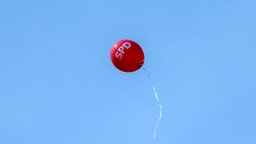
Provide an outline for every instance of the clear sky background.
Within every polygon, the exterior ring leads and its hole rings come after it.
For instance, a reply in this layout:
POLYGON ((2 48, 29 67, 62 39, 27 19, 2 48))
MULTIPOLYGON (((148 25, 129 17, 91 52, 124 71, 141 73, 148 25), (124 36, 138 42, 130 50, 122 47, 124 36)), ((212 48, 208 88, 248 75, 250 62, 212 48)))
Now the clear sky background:
POLYGON ((0 0, 0 144, 154 144, 153 132, 159 113, 159 109, 146 73, 142 70, 131 73, 120 72, 112 65, 109 55, 111 46, 120 39, 127 38, 137 41, 143 48, 146 58, 144 66, 150 74, 163 107, 163 116, 160 122, 157 136, 158 144, 256 144, 256 0, 250 0, 175 0, 122 0, 110 0, 106 1, 94 0, 43 0, 39 1, 27 0, 0 0))

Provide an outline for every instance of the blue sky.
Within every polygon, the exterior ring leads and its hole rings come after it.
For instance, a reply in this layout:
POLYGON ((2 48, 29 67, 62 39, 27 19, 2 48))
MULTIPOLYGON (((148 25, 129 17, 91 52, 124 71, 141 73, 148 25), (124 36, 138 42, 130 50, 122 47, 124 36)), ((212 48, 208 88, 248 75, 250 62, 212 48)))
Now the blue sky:
POLYGON ((118 144, 154 144, 153 132, 159 113, 159 109, 146 74, 142 69, 133 73, 124 73, 119 71, 112 65, 109 55, 111 46, 120 39, 127 38, 137 41, 143 48, 145 55, 145 67, 150 74, 163 107, 163 117, 159 125, 157 137, 158 144, 256 144, 256 138, 256 97, 256 63, 256 0, 221 0, 207 1, 197 0, 191 1, 187 0, 175 1, 128 0, 120 1, 115 0, 101 1, 76 0, 72 1, 64 0, 24 1, 12 0, 7 1, 1 0, 0 5, 0 144, 7 144, 118 144))

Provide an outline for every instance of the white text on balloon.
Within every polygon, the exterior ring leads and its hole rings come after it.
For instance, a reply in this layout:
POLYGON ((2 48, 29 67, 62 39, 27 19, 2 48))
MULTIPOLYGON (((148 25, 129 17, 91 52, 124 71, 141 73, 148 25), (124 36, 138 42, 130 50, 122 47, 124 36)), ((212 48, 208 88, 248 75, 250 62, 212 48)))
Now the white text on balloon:
POLYGON ((128 49, 132 46, 131 45, 129 42, 126 42, 124 43, 119 47, 117 52, 115 54, 116 58, 120 58, 118 59, 121 60, 124 53, 125 53, 124 50, 125 48, 128 49))

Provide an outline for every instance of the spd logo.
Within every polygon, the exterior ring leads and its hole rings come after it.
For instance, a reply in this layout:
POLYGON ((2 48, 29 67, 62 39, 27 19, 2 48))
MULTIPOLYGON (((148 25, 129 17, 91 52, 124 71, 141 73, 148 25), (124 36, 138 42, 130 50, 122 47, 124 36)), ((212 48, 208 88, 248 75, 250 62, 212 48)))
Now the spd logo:
POLYGON ((131 47, 131 43, 127 42, 125 42, 120 46, 115 54, 116 58, 120 58, 118 59, 121 60, 123 56, 124 52, 125 54, 125 49, 129 49, 131 47))

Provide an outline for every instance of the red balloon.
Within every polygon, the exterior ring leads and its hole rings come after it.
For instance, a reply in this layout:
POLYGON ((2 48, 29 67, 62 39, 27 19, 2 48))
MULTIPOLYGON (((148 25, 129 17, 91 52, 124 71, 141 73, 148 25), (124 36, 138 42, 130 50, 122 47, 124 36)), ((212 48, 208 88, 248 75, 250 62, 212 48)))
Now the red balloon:
POLYGON ((142 49, 139 44, 138 44, 132 40, 124 39, 116 42, 112 47, 110 53, 110 57, 113 64, 116 68, 124 72, 133 72, 139 69, 143 66, 144 62, 144 54, 142 49))

